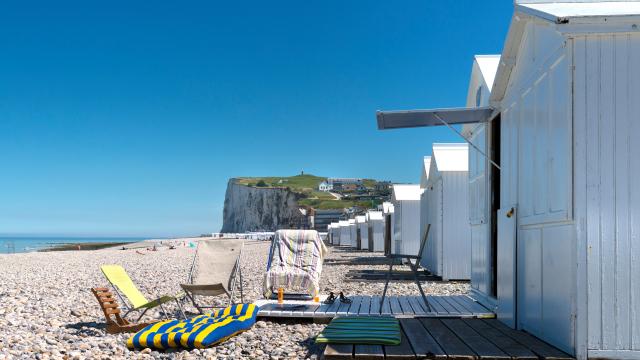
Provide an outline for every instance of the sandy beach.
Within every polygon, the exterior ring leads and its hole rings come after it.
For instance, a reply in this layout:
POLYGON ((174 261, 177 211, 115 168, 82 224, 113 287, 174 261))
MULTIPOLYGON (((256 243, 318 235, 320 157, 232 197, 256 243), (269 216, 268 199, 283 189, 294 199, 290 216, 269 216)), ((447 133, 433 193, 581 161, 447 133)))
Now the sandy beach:
MULTIPOLYGON (((253 328, 215 347, 204 350, 159 352, 153 351, 129 351, 124 344, 129 334, 110 335, 104 331, 104 318, 96 300, 90 291, 90 287, 109 286, 98 267, 103 264, 120 264, 126 269, 143 294, 150 299, 161 295, 178 293, 180 282, 185 281, 195 252, 194 248, 179 246, 173 250, 163 247, 156 251, 148 251, 143 247, 126 250, 112 249, 0 255, 0 359, 26 358, 49 359, 84 359, 145 358, 278 359, 319 358, 323 347, 313 345, 314 336, 325 326, 302 320, 270 321, 259 320, 253 328)), ((348 282, 344 275, 349 269, 384 269, 381 265, 352 265, 355 257, 383 256, 382 254, 340 249, 329 247, 321 282, 321 292, 344 291, 346 295, 365 294, 382 294, 383 282, 348 282)), ((261 299, 262 279, 267 262, 268 242, 246 241, 243 259, 245 302, 261 299)), ((465 294, 468 290, 468 283, 456 283, 424 282, 426 292, 433 294, 465 294)), ((411 282, 396 283, 390 286, 390 295, 418 295, 417 287, 411 282)), ((158 312, 150 312, 148 318, 159 317, 158 312)), ((196 310, 189 304, 186 309, 192 313, 196 310)))

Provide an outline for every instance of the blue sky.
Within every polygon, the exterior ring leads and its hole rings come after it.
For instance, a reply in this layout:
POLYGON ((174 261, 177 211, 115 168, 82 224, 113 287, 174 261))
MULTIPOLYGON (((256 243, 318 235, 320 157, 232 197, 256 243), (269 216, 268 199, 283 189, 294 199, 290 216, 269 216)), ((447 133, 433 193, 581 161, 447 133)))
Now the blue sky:
POLYGON ((227 179, 234 176, 293 175, 303 171, 323 176, 368 177, 399 182, 418 182, 422 156, 430 154, 431 142, 460 141, 446 128, 377 131, 374 110, 464 106, 473 54, 500 54, 512 12, 511 0, 496 1, 428 1, 208 2, 82 2, 16 2, 0 5, 0 167, 0 234, 130 236, 175 236, 217 231, 221 227, 223 202, 227 179))

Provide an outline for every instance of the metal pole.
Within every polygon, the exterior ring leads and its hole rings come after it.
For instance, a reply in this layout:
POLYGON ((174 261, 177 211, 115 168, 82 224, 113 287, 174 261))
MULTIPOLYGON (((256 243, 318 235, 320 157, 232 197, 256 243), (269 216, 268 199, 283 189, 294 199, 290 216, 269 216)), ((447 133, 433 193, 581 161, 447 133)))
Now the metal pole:
POLYGON ((445 121, 436 113, 434 111, 433 116, 445 125, 450 129, 456 133, 461 137, 470 145, 477 151, 481 154, 494 166, 498 169, 501 170, 500 166, 492 160, 491 160, 487 154, 486 154, 481 150, 460 132, 445 121))

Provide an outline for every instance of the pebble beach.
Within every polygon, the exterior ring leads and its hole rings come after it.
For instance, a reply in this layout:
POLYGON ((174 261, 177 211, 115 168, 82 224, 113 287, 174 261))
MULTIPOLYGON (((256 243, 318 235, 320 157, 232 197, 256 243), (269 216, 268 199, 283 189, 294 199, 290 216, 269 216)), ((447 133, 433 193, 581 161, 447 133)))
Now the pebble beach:
MULTIPOLYGON (((301 359, 306 358, 319 359, 324 346, 314 345, 314 338, 326 325, 300 319, 271 321, 261 318, 251 329, 209 349, 186 351, 131 351, 126 348, 126 340, 131 334, 112 335, 105 332, 104 317, 90 287, 109 287, 98 266, 105 264, 118 264, 123 266, 140 290, 148 299, 180 292, 180 282, 185 282, 196 249, 180 245, 185 242, 176 241, 176 249, 160 246, 156 252, 143 248, 49 252, 0 255, 0 359, 118 359, 122 358, 187 359, 301 359)), ((345 274, 352 269, 387 269, 384 265, 363 264, 352 260, 363 257, 383 257, 382 253, 352 251, 328 246, 329 251, 324 264, 320 287, 323 294, 342 291, 347 295, 381 295, 384 287, 384 282, 347 281, 345 274)), ((262 298, 262 279, 266 266, 269 242, 247 240, 242 261, 245 303, 262 298)), ((466 294, 469 288, 467 282, 424 282, 425 292, 432 295, 466 294)), ((389 295, 419 295, 417 287, 411 282, 391 282, 389 295)), ((158 311, 149 311, 145 318, 160 318, 158 311)), ((195 314, 195 309, 188 303, 186 310, 195 314)), ((220 304, 225 300, 221 297, 213 301, 220 304)))

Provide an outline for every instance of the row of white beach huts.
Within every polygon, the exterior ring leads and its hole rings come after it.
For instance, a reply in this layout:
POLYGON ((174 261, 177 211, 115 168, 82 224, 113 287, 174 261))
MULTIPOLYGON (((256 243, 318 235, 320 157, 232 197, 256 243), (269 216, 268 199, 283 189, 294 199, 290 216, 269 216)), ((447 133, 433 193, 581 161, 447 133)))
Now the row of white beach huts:
MULTIPOLYGON (((476 56, 473 62, 465 108, 451 109, 381 111, 376 114, 379 129, 445 125, 462 135, 469 145, 467 173, 459 178, 465 185, 452 194, 448 189, 457 179, 439 181, 432 164, 438 161, 435 149, 424 180, 408 201, 418 202, 418 191, 431 200, 421 204, 427 217, 420 220, 433 225, 432 233, 445 241, 431 241, 425 259, 427 266, 437 269, 449 267, 442 255, 447 253, 452 230, 470 234, 470 254, 463 263, 470 268, 471 294, 476 300, 496 312, 498 320, 513 328, 526 331, 579 358, 640 359, 640 186, 640 104, 640 1, 546 0, 515 0, 513 15, 502 53, 494 56, 476 56), (467 206, 455 209, 456 196, 467 197, 467 206), (456 212, 451 231, 447 215, 456 212)), ((396 251, 409 246, 402 218, 409 216, 403 203, 400 215, 396 200, 392 228, 401 230, 394 238, 396 251)))
POLYGON ((352 219, 331 223, 328 227, 328 240, 331 244, 351 247, 363 250, 380 251, 387 253, 416 255, 419 251, 421 241, 427 233, 427 224, 431 224, 421 266, 446 280, 470 280, 471 258, 471 227, 461 223, 460 219, 466 219, 468 212, 467 170, 468 166, 468 144, 434 144, 431 156, 424 157, 420 184, 393 184, 391 201, 383 203, 377 210, 370 210, 363 215, 356 216, 352 219))

